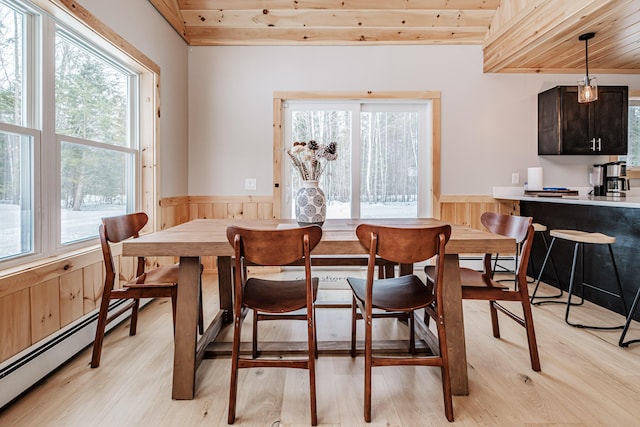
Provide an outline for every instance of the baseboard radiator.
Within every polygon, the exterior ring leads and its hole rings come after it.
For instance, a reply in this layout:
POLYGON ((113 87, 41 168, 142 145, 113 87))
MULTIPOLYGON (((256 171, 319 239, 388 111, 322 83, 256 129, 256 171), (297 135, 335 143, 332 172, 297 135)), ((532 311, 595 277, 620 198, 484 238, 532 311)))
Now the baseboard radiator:
MULTIPOLYGON (((0 411, 56 369, 61 366, 78 353, 94 342, 98 313, 97 311, 77 320, 51 335, 0 364, 0 411)), ((130 312, 121 315, 107 326, 108 331, 130 317, 130 312)), ((110 313, 116 312, 121 305, 126 303, 126 300, 115 300, 110 305, 110 313)), ((141 306, 149 302, 150 300, 141 301, 141 306)), ((88 359, 86 369, 90 369, 88 359)))

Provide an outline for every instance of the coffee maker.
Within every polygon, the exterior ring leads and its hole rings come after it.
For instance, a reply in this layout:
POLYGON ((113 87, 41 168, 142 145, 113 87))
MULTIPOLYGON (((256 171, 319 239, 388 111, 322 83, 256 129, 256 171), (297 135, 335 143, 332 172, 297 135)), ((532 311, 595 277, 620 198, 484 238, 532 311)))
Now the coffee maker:
POLYGON ((626 176, 626 162, 622 161, 615 162, 611 162, 604 164, 604 184, 606 196, 617 198, 620 197, 625 197, 625 191, 629 190, 629 181, 626 176))

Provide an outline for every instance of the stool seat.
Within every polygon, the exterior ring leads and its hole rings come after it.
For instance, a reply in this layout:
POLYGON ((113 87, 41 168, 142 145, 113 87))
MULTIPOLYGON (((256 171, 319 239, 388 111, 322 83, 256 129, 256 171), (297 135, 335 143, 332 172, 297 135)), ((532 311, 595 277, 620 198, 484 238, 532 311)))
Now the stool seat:
POLYGON ((600 233, 587 232, 576 230, 555 229, 550 231, 550 236, 579 243, 600 244, 614 244, 617 238, 600 233))
POLYGON ((533 223, 534 231, 535 232, 542 232, 547 231, 547 227, 545 225, 538 223, 533 223))

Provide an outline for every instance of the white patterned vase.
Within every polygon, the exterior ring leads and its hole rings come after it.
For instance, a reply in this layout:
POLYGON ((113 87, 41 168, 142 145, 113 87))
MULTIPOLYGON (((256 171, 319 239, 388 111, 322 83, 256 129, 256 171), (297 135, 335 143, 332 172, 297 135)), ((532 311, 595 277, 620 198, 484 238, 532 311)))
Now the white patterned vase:
POLYGON ((303 226, 315 224, 322 226, 326 217, 326 200, 324 192, 318 186, 318 181, 302 181, 302 187, 298 189, 296 196, 296 219, 299 225, 303 226))

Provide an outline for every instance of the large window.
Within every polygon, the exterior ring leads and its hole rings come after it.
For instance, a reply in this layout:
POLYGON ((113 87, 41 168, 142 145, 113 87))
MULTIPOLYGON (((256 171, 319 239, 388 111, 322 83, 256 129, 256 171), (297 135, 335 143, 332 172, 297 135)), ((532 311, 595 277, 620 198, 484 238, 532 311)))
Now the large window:
POLYGON ((140 157, 139 153, 138 116, 140 69, 134 67, 130 58, 117 52, 113 47, 91 33, 77 33, 67 19, 59 20, 26 1, 0 0, 0 266, 7 266, 96 243, 97 232, 101 217, 135 211, 138 198, 140 157))
POLYGON ((640 97, 636 98, 632 98, 629 100, 628 125, 629 129, 628 136, 628 154, 626 159, 628 167, 640 168, 640 97))
MULTIPOLYGON (((431 148, 431 101, 411 102, 335 102, 313 103, 288 101, 285 108, 285 148, 294 141, 308 141, 312 139, 324 144, 335 141, 338 147, 338 159, 328 163, 319 184, 327 196, 327 218, 382 218, 430 216, 431 184, 430 158, 431 148)), ((299 174, 285 161, 283 174, 286 191, 283 200, 283 211, 292 216, 294 208, 292 201, 300 182, 299 174)))
POLYGON ((61 230, 60 243, 64 244, 95 237, 101 217, 122 214, 133 209, 133 187, 136 153, 136 135, 132 133, 131 123, 135 120, 134 110, 137 78, 135 74, 61 29, 56 32, 55 77, 55 125, 60 154, 60 218, 61 230))

